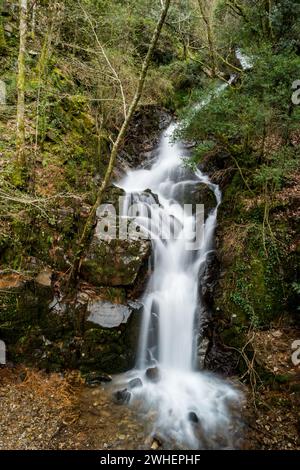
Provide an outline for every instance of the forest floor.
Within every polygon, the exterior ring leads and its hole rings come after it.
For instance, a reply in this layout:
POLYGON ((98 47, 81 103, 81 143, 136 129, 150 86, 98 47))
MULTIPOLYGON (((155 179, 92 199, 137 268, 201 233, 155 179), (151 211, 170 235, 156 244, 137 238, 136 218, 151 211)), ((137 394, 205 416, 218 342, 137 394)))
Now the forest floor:
POLYGON ((268 372, 272 378, 268 380, 260 376, 258 370, 252 377, 252 385, 249 389, 249 399, 245 411, 246 433, 245 447, 250 449, 281 450, 300 450, 300 365, 294 365, 291 357, 293 352, 292 345, 295 340, 300 338, 300 330, 290 327, 254 332, 251 337, 256 362, 263 368, 264 373, 268 372))
POLYGON ((49 375, 42 372, 21 367, 16 368, 4 368, 0 370, 0 427, 1 431, 0 450, 79 450, 108 449, 119 450, 140 448, 144 446, 146 438, 143 426, 137 420, 129 407, 118 405, 114 403, 110 392, 100 385, 94 388, 84 385, 83 381, 77 373, 60 374, 54 373, 49 375))
MULTIPOLYGON (((75 450, 92 450, 109 449, 113 450, 150 449, 154 441, 147 434, 142 422, 129 407, 114 403, 110 389, 104 386, 88 387, 77 372, 62 374, 53 373, 49 374, 21 366, 0 368, 0 427, 1 431, 0 450, 40 450, 44 449, 75 450)), ((281 449, 300 450, 300 367, 294 367, 290 359, 291 342, 295 337, 295 330, 284 329, 256 332, 253 341, 258 361, 275 373, 278 380, 269 385, 261 385, 256 374, 255 400, 253 400, 253 389, 249 386, 249 398, 243 410, 245 425, 244 449, 281 449)))

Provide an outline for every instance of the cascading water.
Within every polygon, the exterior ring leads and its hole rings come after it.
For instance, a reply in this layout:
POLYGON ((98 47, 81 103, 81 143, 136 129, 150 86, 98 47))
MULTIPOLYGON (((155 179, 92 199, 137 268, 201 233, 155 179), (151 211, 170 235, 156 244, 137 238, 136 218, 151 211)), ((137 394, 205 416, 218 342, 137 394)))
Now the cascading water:
POLYGON ((153 431, 174 445, 192 448, 232 448, 233 426, 232 411, 240 401, 240 393, 231 385, 212 374, 197 371, 197 327, 203 313, 199 291, 199 273, 213 247, 214 232, 216 224, 218 207, 221 201, 220 189, 198 170, 194 174, 183 165, 182 158, 187 151, 180 142, 171 142, 176 126, 173 122, 162 136, 157 159, 150 169, 131 170, 119 184, 127 193, 126 216, 129 205, 135 203, 135 223, 151 236, 153 247, 152 273, 142 300, 144 306, 137 365, 135 370, 129 372, 126 377, 128 381, 132 378, 141 378, 143 385, 132 389, 131 403, 138 403, 147 417, 153 424, 153 431), (185 195, 191 193, 194 188, 202 184, 207 185, 215 195, 216 206, 200 226, 200 231, 195 230, 201 218, 197 212, 188 210, 184 204, 185 195), (153 377, 147 376, 146 370, 152 372, 153 377))

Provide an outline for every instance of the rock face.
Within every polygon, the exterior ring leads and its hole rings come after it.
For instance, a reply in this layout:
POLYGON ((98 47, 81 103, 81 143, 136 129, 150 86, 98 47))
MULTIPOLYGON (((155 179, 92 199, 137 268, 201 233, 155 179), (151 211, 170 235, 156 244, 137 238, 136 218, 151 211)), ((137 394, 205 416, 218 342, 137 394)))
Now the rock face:
POLYGON ((149 240, 139 239, 138 235, 125 239, 120 239, 120 205, 125 195, 124 191, 119 188, 113 187, 109 189, 104 202, 103 210, 98 210, 97 215, 97 223, 93 238, 81 268, 81 275, 84 280, 95 286, 109 286, 113 287, 122 286, 133 286, 143 267, 147 263, 151 250, 151 244, 149 240))
POLYGON ((18 361, 21 357, 23 362, 34 365, 50 371, 56 371, 68 368, 80 369, 85 375, 93 371, 102 377, 104 373, 115 373, 124 371, 134 365, 142 307, 140 303, 126 300, 126 293, 121 289, 101 289, 96 291, 90 287, 77 293, 77 300, 62 300, 58 292, 55 297, 52 287, 44 285, 44 276, 40 276, 34 281, 15 275, 1 275, 0 280, 0 337, 7 345, 8 361, 18 361), (37 280, 43 281, 40 285, 37 280))
POLYGON ((161 131, 169 125, 172 119, 172 117, 169 112, 154 105, 147 105, 139 107, 133 118, 127 133, 127 142, 121 154, 123 164, 123 168, 130 167, 138 167, 147 165, 154 155, 153 154, 153 150, 159 141, 161 131))
MULTIPOLYGON (((105 225, 105 217, 102 211, 98 211, 97 223, 92 240, 82 265, 81 281, 76 294, 64 298, 64 293, 60 291, 59 274, 38 259, 34 266, 34 277, 28 279, 18 275, 0 275, 0 337, 7 345, 8 360, 17 361, 21 358, 25 362, 49 370, 61 370, 67 368, 78 368, 84 373, 116 373, 125 371, 134 365, 142 305, 131 300, 140 289, 147 276, 148 258, 151 250, 150 241, 141 239, 121 240, 106 235, 103 240, 99 235, 100 226, 105 225)), ((104 203, 113 205, 119 214, 119 197, 125 194, 120 188, 112 187, 107 190, 104 203)), ((67 230, 72 230, 72 222, 67 230)), ((119 228, 117 219, 115 228, 119 228)))

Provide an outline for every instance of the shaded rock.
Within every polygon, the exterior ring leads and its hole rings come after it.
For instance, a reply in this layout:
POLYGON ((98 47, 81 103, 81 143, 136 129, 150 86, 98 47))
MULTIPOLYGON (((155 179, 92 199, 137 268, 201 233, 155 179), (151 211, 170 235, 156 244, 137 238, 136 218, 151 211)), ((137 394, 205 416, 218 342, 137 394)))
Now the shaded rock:
POLYGON ((112 381, 112 377, 107 374, 100 374, 96 372, 91 372, 85 377, 85 381, 88 386, 95 386, 99 385, 103 383, 108 383, 112 381))
POLYGON ((212 307, 214 303, 214 298, 215 290, 219 277, 220 265, 219 261, 215 252, 211 252, 207 257, 206 262, 202 266, 199 273, 199 293, 203 302, 204 302, 207 307, 212 307))
POLYGON ((188 420, 191 422, 196 424, 199 423, 199 419, 196 413, 194 412, 189 412, 188 416, 188 420))
POLYGON ((170 124, 172 117, 167 111, 154 105, 143 105, 136 111, 131 122, 128 130, 126 146, 121 153, 124 161, 131 167, 138 167, 147 165, 152 156, 154 148, 159 144, 160 132, 170 124))
POLYGON ((134 379, 129 382, 129 386, 131 389, 138 388, 142 387, 143 385, 143 383, 141 379, 140 378, 136 378, 134 379))
POLYGON ((158 205, 160 205, 159 200, 159 199, 158 195, 152 192, 151 189, 146 189, 144 192, 144 193, 146 196, 150 196, 152 200, 152 202, 158 205))
POLYGON ((160 369, 159 371, 158 367, 154 367, 152 368, 148 368, 145 374, 147 378, 147 379, 155 383, 159 382, 161 378, 160 369))
POLYGON ((193 214, 196 210, 196 205, 204 205, 204 215, 206 219, 211 211, 216 207, 217 203, 214 193, 205 183, 199 183, 194 185, 188 185, 182 189, 183 193, 183 198, 184 204, 192 204, 193 208, 193 214))
POLYGON ((120 405, 127 404, 129 403, 131 397, 131 393, 126 389, 122 390, 120 390, 114 393, 113 396, 115 402, 120 405))

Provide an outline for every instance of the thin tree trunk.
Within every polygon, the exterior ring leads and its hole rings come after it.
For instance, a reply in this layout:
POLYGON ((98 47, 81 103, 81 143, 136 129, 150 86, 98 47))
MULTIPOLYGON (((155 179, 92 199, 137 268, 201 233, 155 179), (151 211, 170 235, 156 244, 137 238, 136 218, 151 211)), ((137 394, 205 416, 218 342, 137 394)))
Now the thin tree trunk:
POLYGON ((16 134, 17 168, 21 181, 22 179, 21 175, 25 167, 25 61, 26 45, 27 23, 27 0, 19 0, 20 18, 20 24, 19 28, 20 32, 18 66, 17 89, 18 93, 17 110, 17 130, 16 134))
POLYGON ((212 69, 215 76, 217 73, 217 63, 215 50, 214 43, 212 27, 211 22, 210 13, 208 10, 209 6, 208 8, 206 1, 204 6, 203 1, 205 0, 198 0, 198 3, 201 14, 206 27, 207 38, 210 57, 212 62, 212 69))
POLYGON ((0 0, 0 53, 4 52, 6 48, 6 43, 4 31, 2 16, 3 2, 3 0, 0 0))
POLYGON ((117 156, 134 113, 141 98, 151 58, 154 50, 156 46, 170 6, 171 0, 165 0, 162 11, 151 40, 146 57, 143 62, 141 71, 136 91, 127 113, 126 119, 124 119, 122 126, 113 145, 108 166, 106 172, 105 176, 99 189, 95 203, 90 212, 80 238, 78 250, 75 256, 74 262, 70 277, 71 281, 75 281, 80 267, 81 260, 92 230, 97 209, 101 204, 104 193, 111 179, 117 156))

